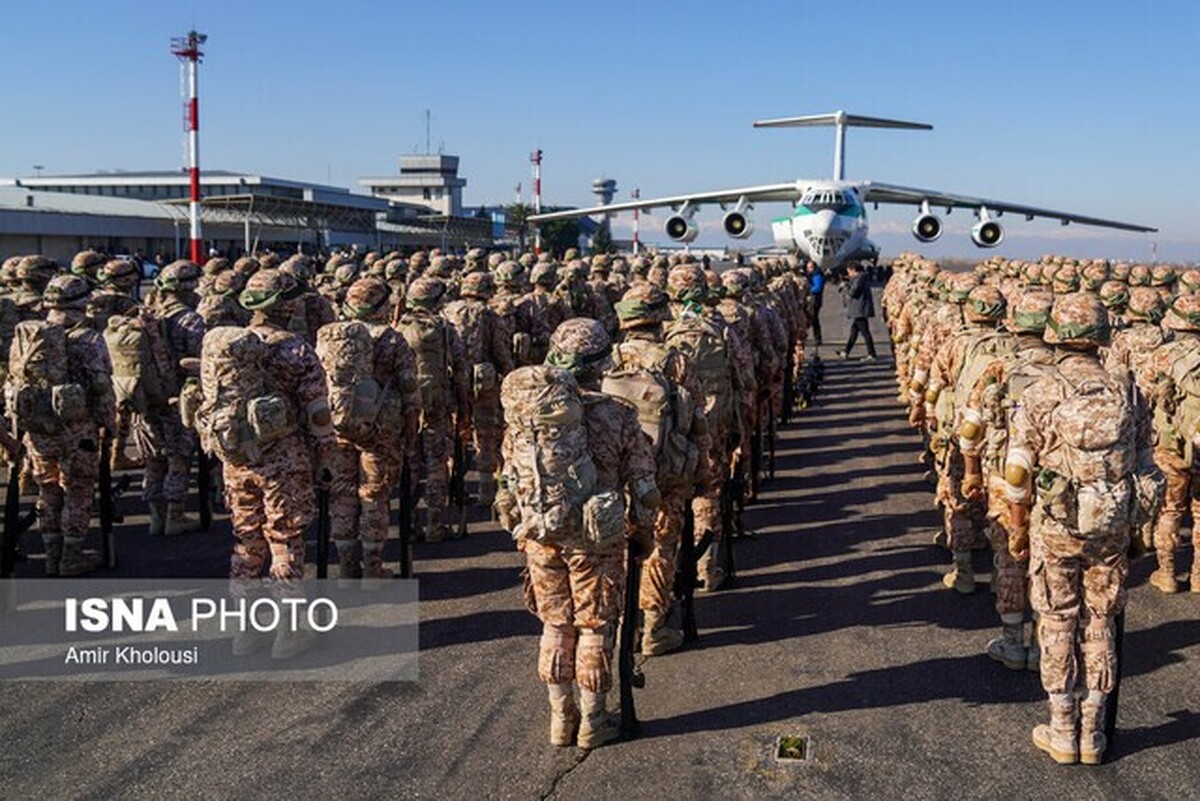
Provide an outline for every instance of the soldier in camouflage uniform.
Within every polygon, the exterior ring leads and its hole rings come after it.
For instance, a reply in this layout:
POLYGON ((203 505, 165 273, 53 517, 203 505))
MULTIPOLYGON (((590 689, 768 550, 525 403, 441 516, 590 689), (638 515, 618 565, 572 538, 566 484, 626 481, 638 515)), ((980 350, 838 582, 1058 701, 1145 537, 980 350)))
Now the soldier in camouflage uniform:
POLYGON ((491 273, 474 272, 464 276, 460 288, 460 299, 445 306, 441 314, 455 329, 463 345, 470 385, 470 401, 468 419, 459 427, 472 435, 476 457, 475 469, 480 473, 478 503, 490 507, 495 495, 495 474, 499 465, 499 452, 503 429, 503 422, 499 395, 501 379, 514 368, 511 350, 512 334, 507 322, 487 305, 495 289, 491 273))
POLYGON ((317 331, 323 326, 335 320, 337 316, 335 307, 329 298, 312 289, 310 283, 312 270, 309 258, 302 256, 294 256, 281 264, 279 269, 293 277, 301 288, 302 294, 296 303, 293 316, 288 325, 289 331, 303 337, 310 344, 315 344, 317 331))
POLYGON ((59 272, 57 263, 51 259, 38 255, 31 255, 21 259, 17 266, 16 275, 20 287, 11 295, 21 320, 39 320, 44 318, 42 296, 50 281, 59 272))
POLYGON ((1027 650, 1024 644, 1024 623, 1029 602, 1026 587, 1027 563, 1017 561, 1009 550, 1008 533, 1011 529, 1004 489, 1004 461, 1013 414, 1020 405, 1025 388, 1052 369, 1054 354, 1042 338, 1053 302, 1053 295, 1035 289, 1026 291, 1011 308, 1006 328, 1015 335, 1015 352, 989 363, 970 389, 958 430, 959 443, 964 459, 963 496, 970 501, 986 500, 986 532, 994 553, 993 586, 996 596, 996 608, 1002 623, 1002 634, 987 644, 987 655, 1013 670, 1038 668, 1040 655, 1035 640, 1027 650))
POLYGON ((514 366, 522 366, 533 362, 533 340, 536 322, 534 309, 525 289, 525 268, 517 262, 506 261, 498 265, 493 274, 497 289, 488 304, 493 311, 507 323, 512 339, 510 346, 514 366))
POLYGON ((241 282, 237 274, 229 269, 218 274, 212 282, 198 307, 197 312, 204 321, 207 329, 223 326, 247 326, 250 318, 250 313, 241 306, 238 299, 241 289, 241 282))
MULTIPOLYGON (((1161 345, 1146 358, 1142 374, 1155 404, 1153 420, 1154 436, 1153 460, 1165 476, 1165 498, 1154 532, 1154 545, 1159 568, 1150 576, 1150 583, 1164 593, 1175 593, 1180 590, 1176 574, 1176 555, 1182 521, 1190 506, 1193 518, 1200 518, 1200 467, 1193 454, 1198 437, 1195 422, 1200 405, 1200 310, 1200 295, 1185 295, 1173 300, 1163 324, 1173 333, 1173 340, 1161 345)), ((1194 554, 1189 583, 1192 592, 1200 592, 1200 561, 1194 554)), ((1193 553, 1200 549, 1200 525, 1192 524, 1193 553)))
POLYGON ((105 265, 108 260, 104 255, 94 250, 89 249, 79 252, 73 257, 68 269, 69 273, 82 278, 87 282, 89 287, 94 289, 99 284, 97 275, 101 267, 105 265))
POLYGON ((98 286, 89 299, 87 314, 97 331, 103 332, 107 326, 109 319, 114 316, 127 314, 138 307, 138 303, 132 293, 139 279, 139 272, 136 263, 126 259, 114 259, 105 263, 96 273, 96 282, 98 286))
POLYGON ((469 403, 469 388, 462 342, 454 328, 438 314, 446 290, 444 282, 439 278, 423 277, 411 283, 406 300, 407 310, 396 325, 414 353, 421 398, 421 418, 419 438, 420 474, 423 480, 424 518, 420 533, 428 543, 441 541, 447 534, 444 518, 448 504, 449 470, 455 422, 464 420, 469 403))
POLYGON ((650 656, 668 653, 679 648, 684 640, 682 631, 668 626, 667 619, 675 578, 686 504, 690 503, 696 485, 708 477, 708 466, 701 464, 710 451, 708 422, 705 413, 704 389, 692 363, 681 351, 665 343, 664 323, 669 319, 668 298, 662 290, 648 283, 634 285, 616 307, 623 338, 613 349, 613 370, 634 367, 658 372, 678 390, 683 390, 682 399, 692 403, 690 431, 685 432, 696 451, 697 466, 694 475, 659 475, 662 500, 653 527, 653 547, 645 562, 639 593, 639 604, 645 619, 642 652, 650 656))
POLYGON ((558 282, 556 266, 550 261, 537 263, 529 277, 533 284, 532 290, 524 296, 523 301, 528 304, 533 325, 530 358, 534 364, 543 362, 548 349, 549 338, 555 329, 571 315, 571 309, 555 291, 558 282))
POLYGON ((1013 529, 1009 547, 1018 559, 1030 553, 1031 601, 1038 614, 1042 683, 1050 698, 1050 723, 1033 729, 1033 743, 1059 763, 1100 764, 1105 750, 1104 709, 1117 677, 1113 618, 1124 607, 1128 564, 1126 555, 1132 525, 1161 495, 1161 480, 1150 459, 1148 410, 1128 378, 1105 372, 1096 355, 1096 347, 1108 341, 1108 315, 1094 294, 1076 292, 1056 299, 1044 338, 1056 347, 1056 368, 1027 388, 1014 418, 1005 460, 1005 481, 1013 529))
MULTIPOLYGON (((50 281, 45 291, 46 324, 66 331, 66 375, 70 383, 83 389, 83 418, 76 420, 59 420, 54 433, 36 432, 18 416, 17 408, 8 409, 21 429, 38 489, 37 515, 46 555, 46 575, 74 576, 93 571, 97 562, 83 552, 83 543, 89 527, 96 479, 98 475, 101 430, 115 431, 115 406, 111 377, 112 368, 103 339, 88 323, 86 311, 89 288, 85 278, 65 274, 50 281)), ((20 348, 15 340, 10 357, 10 381, 22 371, 20 348)))
MULTIPOLYGON (((172 403, 135 420, 134 437, 145 463, 143 482, 143 498, 150 507, 150 534, 174 536, 195 529, 199 521, 186 514, 186 508, 191 460, 196 449, 196 433, 182 423, 177 403, 172 403)), ((182 359, 199 357, 205 329, 204 319, 191 308, 201 271, 191 262, 181 260, 165 266, 155 280, 157 294, 154 315, 161 322, 165 340, 159 343, 168 350, 159 360, 176 372, 175 386, 181 387, 186 377, 181 366, 182 359)))
POLYGON ((374 341, 373 374, 377 385, 403 401, 404 424, 401 430, 379 430, 378 441, 369 449, 339 436, 331 453, 329 467, 332 477, 329 497, 330 525, 343 579, 363 577, 369 580, 393 577, 384 568, 382 554, 390 523, 390 498, 399 478, 403 460, 415 444, 420 412, 420 394, 417 388, 415 358, 405 339, 388 324, 391 289, 380 279, 366 276, 350 286, 342 312, 343 320, 364 322, 374 341), (362 552, 360 561, 358 547, 360 543, 362 552))
MULTIPOLYGON (((538 665, 539 678, 547 685, 551 710, 550 743, 590 749, 618 738, 620 725, 605 709, 612 683, 611 664, 626 575, 624 538, 598 543, 578 534, 559 539, 518 536, 518 548, 526 553, 527 602, 543 624, 538 665), (579 693, 578 707, 573 693, 577 684, 579 693)), ((587 444, 596 475, 595 493, 611 492, 630 499, 625 531, 644 531, 661 499, 655 484, 655 465, 650 445, 631 406, 598 391, 611 340, 595 320, 573 319, 560 326, 553 336, 548 361, 573 373, 580 387, 587 444)), ((537 528, 512 519, 519 500, 511 495, 516 484, 515 477, 496 498, 504 528, 517 533, 537 528)), ((524 456, 510 426, 503 441, 506 471, 524 456)), ((533 416, 512 407, 512 401, 505 396, 505 415, 533 416)))

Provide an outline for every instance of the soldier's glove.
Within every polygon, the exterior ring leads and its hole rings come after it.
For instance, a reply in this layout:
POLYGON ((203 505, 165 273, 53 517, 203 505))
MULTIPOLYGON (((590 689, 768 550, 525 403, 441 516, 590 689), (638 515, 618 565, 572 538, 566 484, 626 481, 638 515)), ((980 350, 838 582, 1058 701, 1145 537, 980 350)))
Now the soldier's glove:
POLYGON ((966 473, 962 481, 961 488, 963 496, 970 501, 980 501, 984 498, 982 478, 981 474, 977 473, 966 473))
POLYGON ((1008 538, 1008 548, 1011 556, 1018 562, 1024 562, 1028 560, 1029 556, 1029 536, 1027 525, 1025 528, 1016 530, 1011 533, 1008 538))
POLYGON ((331 448, 319 448, 316 452, 315 477, 316 484, 321 489, 330 490, 333 478, 332 464, 333 460, 333 453, 331 448))
POLYGON ((913 428, 921 428, 924 422, 924 408, 919 404, 914 404, 910 410, 908 421, 913 428))

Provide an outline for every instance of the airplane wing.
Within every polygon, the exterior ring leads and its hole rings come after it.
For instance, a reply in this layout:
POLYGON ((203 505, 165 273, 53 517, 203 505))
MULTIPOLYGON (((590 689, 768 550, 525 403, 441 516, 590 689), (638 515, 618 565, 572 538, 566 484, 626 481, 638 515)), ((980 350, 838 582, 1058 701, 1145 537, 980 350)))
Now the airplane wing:
POLYGON ((1073 222, 1088 225, 1138 232, 1157 232, 1156 228, 1029 206, 917 188, 873 182, 863 182, 860 194, 863 202, 920 205, 927 201, 931 207, 986 209, 990 212, 1009 213, 1024 215, 1028 221, 1036 217, 1060 220, 1063 225, 1073 222))
POLYGON ((670 207, 677 209, 688 203, 698 206, 716 203, 735 203, 743 197, 748 203, 763 202, 796 201, 801 197, 802 191, 795 182, 783 183, 696 193, 671 197, 656 198, 533 215, 528 218, 532 223, 633 210, 646 210, 658 207, 670 207))

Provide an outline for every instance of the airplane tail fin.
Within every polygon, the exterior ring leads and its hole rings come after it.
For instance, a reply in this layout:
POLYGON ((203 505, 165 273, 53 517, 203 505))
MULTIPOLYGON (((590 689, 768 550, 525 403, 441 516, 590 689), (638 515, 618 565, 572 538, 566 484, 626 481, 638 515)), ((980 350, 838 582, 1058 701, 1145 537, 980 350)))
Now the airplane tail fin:
POLYGON ((842 111, 832 113, 781 118, 756 121, 752 124, 757 128, 788 127, 807 127, 836 126, 834 170, 834 179, 844 180, 844 151, 845 131, 846 127, 864 127, 921 130, 932 130, 932 124, 905 121, 851 114, 842 111))

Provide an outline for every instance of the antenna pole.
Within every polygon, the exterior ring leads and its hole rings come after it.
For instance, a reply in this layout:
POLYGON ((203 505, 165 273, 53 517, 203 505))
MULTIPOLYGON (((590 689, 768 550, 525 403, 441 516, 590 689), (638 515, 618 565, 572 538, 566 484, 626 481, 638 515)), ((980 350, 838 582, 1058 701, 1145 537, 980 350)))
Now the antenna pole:
MULTIPOLYGON (((541 148, 531 152, 530 160, 533 165, 534 183, 534 206, 535 214, 540 214, 542 210, 541 197, 541 174, 542 152, 541 148)), ((535 229, 535 254, 541 254, 541 242, 540 227, 535 229)))
MULTIPOLYGON (((639 214, 639 208, 633 209, 633 253, 635 256, 639 254, 639 247, 640 243, 639 238, 640 225, 639 214)), ((640 189, 636 188, 631 191, 631 196, 633 200, 640 200, 640 189)))
POLYGON ((846 116, 844 112, 838 112, 835 119, 836 126, 834 164, 833 176, 835 180, 844 180, 844 152, 846 125, 846 116))
POLYGON ((193 30, 185 36, 173 39, 171 47, 173 55, 187 63, 188 75, 188 97, 185 118, 188 134, 188 148, 190 188, 189 211, 190 233, 190 260, 198 265, 203 260, 203 240, 201 224, 201 207, 199 151, 198 78, 198 65, 203 56, 202 47, 208 37, 193 30))

